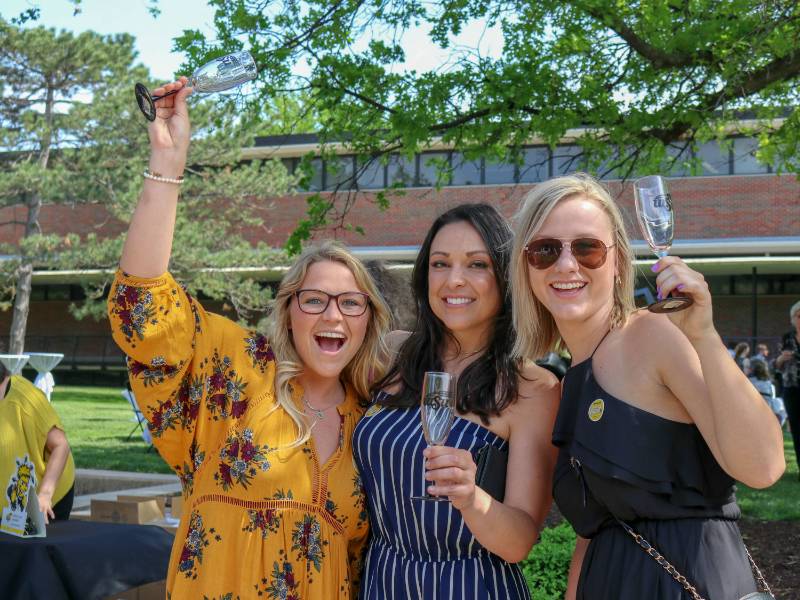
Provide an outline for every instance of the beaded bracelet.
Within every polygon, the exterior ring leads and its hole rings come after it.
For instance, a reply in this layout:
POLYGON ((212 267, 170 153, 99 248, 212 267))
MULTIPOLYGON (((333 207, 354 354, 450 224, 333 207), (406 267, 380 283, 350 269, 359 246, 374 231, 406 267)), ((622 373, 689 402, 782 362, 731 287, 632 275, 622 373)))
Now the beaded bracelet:
POLYGON ((152 172, 146 168, 143 173, 144 178, 164 183, 168 183, 172 184, 181 185, 184 181, 183 175, 176 178, 168 178, 157 172, 152 172))

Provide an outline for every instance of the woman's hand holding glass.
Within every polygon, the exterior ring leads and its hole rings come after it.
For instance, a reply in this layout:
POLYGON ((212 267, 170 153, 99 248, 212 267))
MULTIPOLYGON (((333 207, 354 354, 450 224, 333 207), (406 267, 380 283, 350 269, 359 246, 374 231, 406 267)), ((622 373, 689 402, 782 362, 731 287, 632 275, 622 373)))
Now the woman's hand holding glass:
POLYGON ((684 334, 690 340, 699 339, 709 335, 716 335, 713 319, 712 308, 712 300, 708 285, 703 276, 689 267, 683 260, 676 256, 667 256, 658 260, 653 267, 653 271, 658 274, 656 281, 660 298, 667 298, 672 291, 688 296, 693 300, 693 304, 684 310, 667 313, 669 318, 684 334))
POLYGON ((454 508, 461 510, 472 506, 475 500, 476 490, 475 480, 477 468, 470 451, 444 446, 430 446, 423 451, 426 461, 426 468, 425 479, 434 485, 428 486, 428 493, 434 496, 447 496, 454 508))
POLYGON ((150 171, 169 178, 175 178, 181 175, 184 169, 188 152, 191 130, 186 99, 192 92, 192 88, 186 86, 188 81, 186 77, 182 77, 177 81, 166 84, 155 89, 153 93, 160 94, 178 90, 178 93, 160 99, 155 102, 157 110, 157 118, 148 124, 148 130, 151 146, 150 171))

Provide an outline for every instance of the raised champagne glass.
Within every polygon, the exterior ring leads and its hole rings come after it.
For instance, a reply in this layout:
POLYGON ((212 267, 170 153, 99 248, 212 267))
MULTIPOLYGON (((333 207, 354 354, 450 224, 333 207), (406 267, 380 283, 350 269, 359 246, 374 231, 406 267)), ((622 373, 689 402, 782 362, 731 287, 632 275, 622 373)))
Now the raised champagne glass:
MULTIPOLYGON (((212 93, 227 90, 252 80, 257 76, 257 67, 251 54, 245 50, 216 58, 200 67, 189 78, 188 86, 193 88, 195 93, 212 93)), ((155 101, 177 93, 177 89, 160 96, 152 96, 147 88, 138 82, 135 86, 135 95, 139 108, 149 121, 154 121, 156 117, 155 101)))
MULTIPOLYGON (((640 178, 634 182, 634 191, 636 211, 640 227, 645 239, 654 253, 660 258, 667 256, 673 242, 674 214, 672 200, 665 179, 661 176, 656 175, 640 178)), ((671 296, 655 301, 647 307, 651 312, 658 313, 676 312, 688 308, 694 301, 688 296, 671 296)))
MULTIPOLYGON (((424 377, 420 403, 420 415, 424 437, 428 445, 442 445, 447 441, 455 415, 455 379, 447 372, 425 372, 424 377)), ((421 496, 412 496, 412 499, 430 501, 448 501, 448 497, 438 496, 432 496, 426 492, 421 496)), ((423 489, 427 490, 427 483, 423 475, 423 489)))

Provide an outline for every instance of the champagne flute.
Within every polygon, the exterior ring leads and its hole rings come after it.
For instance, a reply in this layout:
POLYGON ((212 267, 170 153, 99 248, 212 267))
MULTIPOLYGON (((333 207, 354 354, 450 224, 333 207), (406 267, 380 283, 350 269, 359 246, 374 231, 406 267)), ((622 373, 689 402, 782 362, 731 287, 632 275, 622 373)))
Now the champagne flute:
MULTIPOLYGON (((216 58, 200 67, 190 76, 188 84, 196 93, 211 93, 226 90, 254 79, 257 75, 257 67, 252 56, 249 52, 243 51, 230 54, 216 58)), ((138 82, 135 86, 135 96, 140 109, 146 118, 150 121, 154 121, 156 117, 155 101, 174 94, 179 90, 174 90, 160 96, 152 96, 147 88, 138 82)))
MULTIPOLYGON (((641 230, 650 247, 659 258, 667 256, 671 247, 673 239, 674 217, 672 201, 665 179, 660 175, 642 177, 634 182, 634 191, 636 211, 641 230)), ((694 302, 691 298, 684 296, 670 296, 647 306, 648 310, 657 313, 676 312, 687 308, 694 302)))
MULTIPOLYGON (((428 445, 443 445, 447 440, 455 415, 455 379, 447 372, 425 372, 424 377, 420 405, 420 415, 424 437, 428 445)), ((426 492, 421 496, 411 496, 415 500, 440 501, 448 501, 447 497, 430 495, 426 492)), ((423 489, 428 488, 423 475, 423 489)))

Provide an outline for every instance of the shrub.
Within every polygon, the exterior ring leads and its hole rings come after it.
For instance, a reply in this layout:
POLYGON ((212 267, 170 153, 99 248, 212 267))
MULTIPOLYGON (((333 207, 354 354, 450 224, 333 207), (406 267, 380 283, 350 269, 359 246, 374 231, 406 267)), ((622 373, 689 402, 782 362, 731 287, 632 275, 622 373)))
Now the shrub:
POLYGON ((567 578, 571 556, 574 548, 576 536, 570 525, 566 521, 556 526, 544 529, 541 534, 541 538, 529 555, 520 565, 532 596, 532 600, 559 600, 563 597, 566 590, 567 578))

